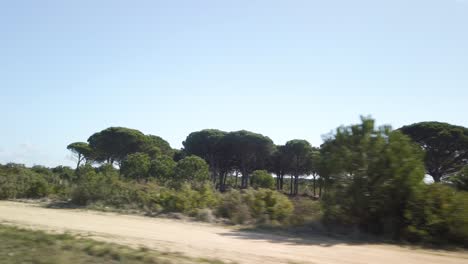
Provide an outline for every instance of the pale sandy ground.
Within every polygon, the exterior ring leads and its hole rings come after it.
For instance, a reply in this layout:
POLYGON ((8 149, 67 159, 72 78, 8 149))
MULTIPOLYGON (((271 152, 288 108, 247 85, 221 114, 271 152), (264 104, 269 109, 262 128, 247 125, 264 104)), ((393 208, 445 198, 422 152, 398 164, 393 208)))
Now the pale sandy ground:
POLYGON ((128 245, 141 245, 146 247, 163 251, 180 252, 189 256, 216 258, 227 262, 248 263, 311 263, 348 264, 368 263, 391 264, 442 264, 468 263, 468 252, 452 252, 417 249, 388 245, 351 244, 321 236, 313 237, 309 240, 295 240, 280 236, 239 231, 235 229, 207 224, 165 219, 142 217, 73 209, 51 209, 43 208, 37 205, 13 202, 0 202, 0 222, 12 224, 30 228, 61 232, 66 231, 90 236, 96 239, 128 245))

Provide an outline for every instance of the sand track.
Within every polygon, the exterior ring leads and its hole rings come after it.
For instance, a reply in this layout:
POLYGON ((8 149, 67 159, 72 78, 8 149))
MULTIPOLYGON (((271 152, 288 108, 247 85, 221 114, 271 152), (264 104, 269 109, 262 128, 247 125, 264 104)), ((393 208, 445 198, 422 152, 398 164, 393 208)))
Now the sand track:
POLYGON ((280 236, 238 231, 238 230, 207 224, 165 219, 142 217, 73 209, 48 209, 32 204, 12 202, 0 202, 0 222, 8 223, 30 228, 61 232, 67 231, 90 236, 96 239, 128 245, 139 245, 163 251, 180 252, 189 256, 217 258, 227 262, 234 261, 238 263, 308 263, 353 264, 368 263, 391 264, 399 263, 410 264, 449 264, 468 263, 468 252, 453 252, 412 249, 390 245, 349 244, 345 242, 319 236, 306 240, 296 240, 280 236))

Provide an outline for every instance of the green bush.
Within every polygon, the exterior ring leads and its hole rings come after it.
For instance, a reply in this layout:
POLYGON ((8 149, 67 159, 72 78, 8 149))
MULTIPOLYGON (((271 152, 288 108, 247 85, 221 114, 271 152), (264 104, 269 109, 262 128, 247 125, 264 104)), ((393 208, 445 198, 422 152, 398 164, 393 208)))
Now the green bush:
POLYGON ((188 214, 195 214, 198 209, 209 208, 213 208, 219 203, 219 195, 215 192, 210 184, 205 184, 194 190, 189 183, 183 184, 178 190, 160 186, 152 182, 146 183, 140 183, 130 180, 126 181, 120 180, 116 172, 111 169, 107 171, 96 172, 91 166, 80 168, 79 175, 79 180, 72 192, 72 201, 77 204, 82 205, 87 205, 96 203, 121 209, 138 209, 149 213, 172 212, 182 212, 188 214))
POLYGON ((320 201, 315 200, 305 197, 296 197, 292 200, 294 207, 294 213, 289 217, 288 221, 290 225, 297 226, 302 226, 310 224, 319 222, 322 218, 323 213, 322 209, 322 205, 320 201))
MULTIPOLYGON (((5 165, 0 165, 0 199, 34 198, 41 198, 47 196, 51 190, 49 182, 53 179, 51 174, 44 175, 27 168, 21 165, 15 164, 9 164, 5 165)), ((35 168, 39 170, 39 167, 35 168)), ((43 170, 42 166, 40 170, 43 170)))
POLYGON ((151 176, 157 179, 162 183, 165 184, 167 183, 173 178, 174 174, 174 170, 177 164, 171 157, 165 156, 159 155, 161 156, 157 156, 153 161, 152 159, 149 172, 151 176))
POLYGON ((198 186, 208 180, 209 180, 209 167, 207 163, 202 158, 195 156, 189 156, 177 162, 177 164, 174 170, 174 186, 180 186, 181 183, 185 182, 189 182, 193 186, 198 186))
POLYGON ((408 225, 404 233, 404 238, 414 242, 425 242, 441 244, 446 243, 461 243, 468 246, 468 192, 458 192, 452 188, 441 184, 434 184, 424 187, 421 191, 411 202, 405 216, 408 221, 408 225))
POLYGON ((130 154, 123 160, 121 167, 121 174, 129 178, 139 180, 147 178, 149 174, 151 162, 149 155, 144 153, 136 153, 130 154))
POLYGON ((46 197, 49 193, 49 185, 47 181, 42 177, 32 177, 25 195, 29 198, 37 198, 46 197))
POLYGON ((459 190, 464 191, 468 191, 468 166, 466 166, 459 172, 448 179, 449 183, 455 187, 459 190))
POLYGON ((406 222, 404 215, 409 202, 421 186, 424 172, 423 154, 419 147, 413 144, 411 139, 397 131, 393 131, 388 127, 374 128, 374 120, 363 118, 361 124, 339 128, 336 133, 323 144, 321 150, 323 162, 321 172, 326 182, 326 190, 323 196, 324 220, 330 228, 337 224, 359 229, 366 232, 382 235, 397 239, 406 222))
POLYGON ((103 201, 110 198, 110 194, 112 193, 113 189, 118 178, 117 174, 108 168, 101 168, 106 171, 100 172, 96 172, 94 168, 89 165, 80 168, 78 172, 78 180, 72 191, 71 196, 72 201, 77 204, 82 205, 86 205, 93 202, 99 201, 103 201))
POLYGON ((252 173, 251 178, 251 186, 254 188, 265 188, 272 189, 274 186, 275 182, 273 177, 271 174, 264 170, 257 170, 252 173))
POLYGON ((261 223, 276 223, 285 221, 293 212, 293 205, 287 197, 275 191, 267 189, 261 189, 257 190, 250 189, 241 191, 232 190, 224 195, 218 209, 218 214, 223 217, 228 218, 234 223, 241 224, 250 222, 261 223))
POLYGON ((177 190, 167 189, 160 195, 162 195, 160 203, 166 212, 182 212, 188 214, 192 214, 196 213, 197 209, 210 208, 214 208, 219 202, 219 194, 215 193, 212 186, 209 184, 205 184, 197 190, 192 188, 189 184, 183 184, 181 188, 177 190))
POLYGON ((252 215, 248 206, 244 202, 244 198, 242 193, 238 190, 230 190, 230 191, 222 195, 222 200, 218 208, 217 214, 222 217, 230 219, 233 223, 237 224, 241 224, 252 221, 252 215))

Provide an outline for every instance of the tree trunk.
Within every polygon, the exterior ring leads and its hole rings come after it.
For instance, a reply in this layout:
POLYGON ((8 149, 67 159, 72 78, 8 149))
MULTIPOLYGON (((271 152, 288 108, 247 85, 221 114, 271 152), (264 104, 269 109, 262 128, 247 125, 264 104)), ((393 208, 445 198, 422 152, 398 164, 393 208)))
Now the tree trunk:
POLYGON ((240 188, 242 189, 244 185, 244 180, 245 176, 244 173, 246 173, 242 170, 239 172, 241 173, 240 182, 240 188))
POLYGON ((294 182, 293 184, 293 178, 294 178, 291 174, 290 179, 290 195, 293 195, 293 186, 294 182))
POLYGON ((218 177, 222 177, 222 176, 218 171, 218 175, 212 175, 212 178, 213 184, 215 187, 218 186, 218 182, 217 181, 218 177))
POLYGON ((239 187, 238 186, 238 176, 239 172, 237 169, 236 172, 235 179, 236 177, 235 182, 235 188, 239 187))
POLYGON ((316 174, 313 174, 313 196, 316 197, 316 174))
POLYGON ((216 186, 217 178, 219 176, 216 169, 212 168, 211 171, 211 179, 214 185, 216 186))
POLYGON ((224 181, 223 180, 224 174, 223 173, 219 173, 219 183, 218 187, 219 191, 223 192, 224 187, 223 184, 224 181))
POLYGON ((224 177, 222 185, 223 187, 222 192, 225 192, 226 190, 226 182, 228 175, 227 173, 224 173, 224 177))
POLYGON ((294 179, 294 195, 295 197, 298 193, 299 180, 299 176, 295 176, 294 179))
POLYGON ((319 185, 319 199, 322 195, 322 191, 323 179, 321 179, 319 185))
POLYGON ((280 177, 278 173, 276 179, 276 190, 279 191, 279 181, 280 177))
POLYGON ((281 174, 280 183, 280 190, 283 191, 284 183, 284 174, 281 174))
POLYGON ((242 179, 241 184, 241 188, 244 189, 248 188, 249 184, 249 174, 246 168, 242 168, 244 169, 241 169, 242 178, 240 179, 242 179))
POLYGON ((216 182, 219 175, 218 174, 217 166, 215 165, 215 161, 213 157, 212 158, 211 155, 207 157, 209 162, 208 162, 211 173, 211 178, 214 185, 216 185, 216 182))
POLYGON ((82 155, 80 154, 78 154, 78 160, 76 170, 78 170, 82 160, 82 155))

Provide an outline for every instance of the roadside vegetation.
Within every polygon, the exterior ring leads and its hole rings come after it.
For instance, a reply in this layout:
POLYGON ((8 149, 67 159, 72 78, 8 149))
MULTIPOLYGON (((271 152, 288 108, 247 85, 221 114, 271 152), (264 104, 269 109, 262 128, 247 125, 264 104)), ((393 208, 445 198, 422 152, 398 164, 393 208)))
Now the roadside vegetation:
POLYGON ((224 263, 218 260, 202 259, 196 259, 187 257, 174 253, 163 253, 143 248, 138 249, 109 243, 100 242, 93 240, 81 238, 76 238, 71 235, 65 234, 50 234, 40 231, 34 231, 16 228, 10 226, 0 225, 0 264, 21 263, 50 264, 77 263, 75 264, 94 263, 99 264, 128 263, 166 264, 177 263, 224 263))
POLYGON ((76 155, 76 168, 63 167, 49 168, 38 166, 28 168, 19 164, 0 165, 0 199, 40 198, 45 197, 75 205, 99 208, 110 208, 141 212, 152 216, 173 213, 180 213, 202 221, 265 226, 276 228, 319 226, 328 232, 362 232, 394 241, 404 241, 442 245, 452 244, 468 246, 468 129, 444 123, 432 122, 417 123, 394 131, 390 126, 376 127, 373 118, 362 118, 362 123, 338 128, 327 136, 321 147, 313 147, 305 140, 292 140, 283 145, 276 145, 267 136, 247 131, 225 132, 211 128, 191 133, 183 143, 183 149, 175 150, 161 137, 144 134, 137 130, 119 127, 112 127, 91 135, 87 142, 75 142, 66 147, 76 155), (431 176, 435 183, 425 183, 425 175, 431 176))

